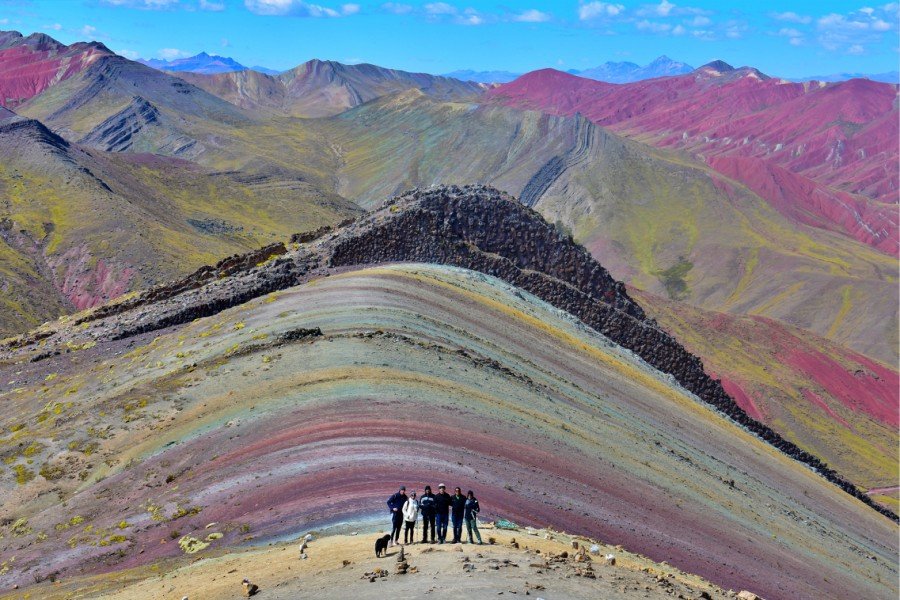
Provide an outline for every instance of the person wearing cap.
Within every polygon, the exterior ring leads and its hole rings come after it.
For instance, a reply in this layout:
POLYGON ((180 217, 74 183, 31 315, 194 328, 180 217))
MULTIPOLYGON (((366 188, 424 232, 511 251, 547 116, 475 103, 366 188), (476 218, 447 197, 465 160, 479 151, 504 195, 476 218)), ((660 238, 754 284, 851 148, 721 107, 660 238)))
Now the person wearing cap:
POLYGON ((436 542, 435 531, 435 498, 430 485, 426 485, 422 496, 419 500, 419 506, 422 518, 422 526, 423 532, 422 543, 428 543, 428 538, 429 526, 431 533, 430 538, 432 543, 436 542))
POLYGON ((451 514, 453 529, 453 538, 452 543, 456 544, 461 543, 464 512, 465 509, 466 497, 462 495, 460 487, 456 487, 454 494, 450 499, 451 514))
POLYGON ((391 512, 392 524, 391 540, 395 544, 399 542, 401 528, 403 521, 403 508, 407 500, 406 490, 405 486, 401 486, 398 492, 394 493, 387 501, 387 506, 391 512))
POLYGON ((435 496, 435 513, 438 539, 440 544, 445 543, 449 523, 450 501, 451 497, 446 491, 446 487, 443 483, 438 486, 439 492, 435 496))
POLYGON ((473 491, 469 490, 466 498, 464 510, 464 515, 468 536, 468 543, 473 544, 476 537, 479 544, 483 544, 481 536, 477 526, 477 515, 480 511, 479 503, 475 496, 473 491), (473 539, 473 531, 475 536, 473 539))
POLYGON ((402 510, 404 521, 404 544, 411 544, 415 542, 415 526, 419 511, 419 503, 416 491, 412 491, 402 510))

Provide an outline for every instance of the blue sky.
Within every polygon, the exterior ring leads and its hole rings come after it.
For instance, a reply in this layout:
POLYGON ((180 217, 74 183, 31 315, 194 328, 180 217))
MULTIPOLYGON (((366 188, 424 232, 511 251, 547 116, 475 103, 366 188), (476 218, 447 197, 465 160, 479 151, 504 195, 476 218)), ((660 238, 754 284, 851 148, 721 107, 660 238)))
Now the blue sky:
POLYGON ((629 60, 643 65, 661 54, 698 66, 718 57, 737 66, 752 65, 771 75, 794 77, 842 72, 883 72, 898 69, 898 3, 845 2, 822 0, 815 2, 727 2, 704 0, 645 2, 576 0, 558 1, 454 1, 342 2, 287 0, 0 0, 0 28, 28 32, 43 31, 66 43, 94 38, 129 58, 172 58, 206 52, 233 57, 244 65, 286 69, 312 58, 371 63, 408 70, 441 73, 459 69, 527 71, 538 68, 583 69, 609 61, 629 60))

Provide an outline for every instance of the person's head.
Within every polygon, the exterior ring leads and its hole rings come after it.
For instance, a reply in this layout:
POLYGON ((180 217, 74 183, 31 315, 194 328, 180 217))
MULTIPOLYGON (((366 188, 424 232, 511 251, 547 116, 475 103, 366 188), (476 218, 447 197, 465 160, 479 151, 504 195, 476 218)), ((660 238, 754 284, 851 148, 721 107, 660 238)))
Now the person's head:
POLYGON ((405 495, 406 491, 406 490, 405 486, 400 486, 399 491, 400 493, 405 495))
POLYGON ((461 489, 460 487, 456 487, 455 490, 455 494, 457 495, 461 495, 461 489))
POLYGON ((446 486, 443 484, 438 485, 439 493, 445 493, 446 491, 446 486))
POLYGON ((432 490, 430 485, 426 485, 424 488, 424 492, 427 493, 431 493, 432 490))
POLYGON ((416 491, 412 491, 410 495, 412 498, 416 498, 417 494, 416 491))
POLYGON ((467 497, 470 498, 474 499, 474 492, 471 490, 470 489, 467 493, 467 497))

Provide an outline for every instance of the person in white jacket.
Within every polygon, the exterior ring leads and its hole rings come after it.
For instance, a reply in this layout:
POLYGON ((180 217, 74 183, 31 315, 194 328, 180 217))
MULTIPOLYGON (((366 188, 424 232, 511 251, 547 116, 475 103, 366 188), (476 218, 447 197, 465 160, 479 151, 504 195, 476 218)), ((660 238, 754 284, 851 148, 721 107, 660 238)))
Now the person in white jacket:
POLYGON ((415 491, 413 491, 403 507, 402 512, 405 524, 404 533, 404 544, 415 542, 415 527, 419 511, 419 504, 415 491))

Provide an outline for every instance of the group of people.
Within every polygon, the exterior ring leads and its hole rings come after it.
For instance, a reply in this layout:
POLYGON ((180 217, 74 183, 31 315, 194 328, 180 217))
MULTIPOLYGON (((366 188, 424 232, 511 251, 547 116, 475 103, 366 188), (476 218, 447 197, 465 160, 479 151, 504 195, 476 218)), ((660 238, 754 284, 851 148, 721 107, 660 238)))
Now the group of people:
POLYGON ((395 544, 399 543, 401 528, 405 544, 415 543, 415 529, 418 518, 421 513, 423 533, 421 543, 445 543, 449 524, 452 520, 453 532, 452 543, 462 543, 462 528, 464 522, 468 533, 468 542, 482 544, 482 539, 477 524, 477 516, 480 511, 479 503, 471 489, 464 497, 460 488, 456 487, 453 495, 447 493, 445 484, 439 484, 437 494, 433 494, 430 485, 425 485, 423 495, 418 499, 416 490, 407 495, 404 485, 386 501, 391 514, 392 520, 391 539, 395 544))

